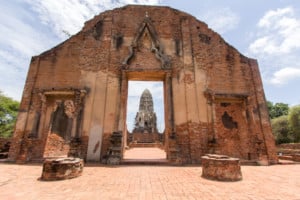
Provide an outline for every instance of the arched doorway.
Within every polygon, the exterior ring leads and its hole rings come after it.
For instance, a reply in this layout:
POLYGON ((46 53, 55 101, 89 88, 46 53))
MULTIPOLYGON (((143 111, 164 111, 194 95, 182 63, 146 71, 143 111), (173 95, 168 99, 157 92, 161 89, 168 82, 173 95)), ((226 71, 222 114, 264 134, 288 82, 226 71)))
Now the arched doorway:
MULTIPOLYGON (((128 138, 130 138, 128 131, 128 128, 126 123, 127 119, 128 95, 129 85, 129 81, 154 81, 162 83, 162 92, 163 98, 164 110, 159 112, 163 112, 164 118, 164 132, 162 140, 161 147, 166 155, 166 159, 169 159, 169 139, 172 135, 174 128, 173 108, 171 99, 172 93, 171 81, 170 72, 167 70, 143 71, 125 70, 123 71, 122 90, 121 100, 122 102, 121 107, 122 118, 124 119, 123 124, 123 145, 122 143, 123 149, 123 160, 126 156, 124 158, 124 153, 129 147, 129 142, 128 138)), ((139 145, 145 145, 144 143, 139 145)), ((138 106, 138 102, 136 105, 138 106)))
POLYGON ((164 113, 164 98, 163 81, 129 81, 128 87, 127 110, 126 120, 127 138, 124 138, 126 144, 125 145, 123 160, 127 161, 131 160, 152 162, 157 161, 166 160, 166 155, 164 143, 164 130, 165 126, 164 113))

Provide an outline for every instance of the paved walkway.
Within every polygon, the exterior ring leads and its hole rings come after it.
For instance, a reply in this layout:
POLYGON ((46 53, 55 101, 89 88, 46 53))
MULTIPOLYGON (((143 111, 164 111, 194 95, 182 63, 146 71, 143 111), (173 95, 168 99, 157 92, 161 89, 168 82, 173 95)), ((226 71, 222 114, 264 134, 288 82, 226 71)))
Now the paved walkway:
POLYGON ((124 159, 135 159, 139 160, 140 159, 144 160, 148 159, 149 160, 162 159, 166 159, 166 153, 164 150, 157 148, 153 147, 149 147, 143 148, 140 147, 136 148, 132 148, 128 150, 125 151, 124 155, 124 159))
POLYGON ((43 199, 60 200, 71 200, 84 199, 95 200, 99 199, 103 200, 108 199, 114 200, 133 199, 161 199, 165 200, 178 199, 235 199, 239 200, 248 199, 258 200, 262 199, 275 200, 275 199, 300 200, 300 165, 279 165, 263 167, 247 166, 242 166, 243 180, 238 182, 220 182, 208 180, 201 177, 201 166, 195 166, 176 167, 168 166, 120 166, 112 167, 100 165, 86 165, 82 176, 77 178, 67 180, 59 181, 46 182, 38 180, 42 171, 42 165, 21 165, 0 163, 0 200, 39 200, 43 199))

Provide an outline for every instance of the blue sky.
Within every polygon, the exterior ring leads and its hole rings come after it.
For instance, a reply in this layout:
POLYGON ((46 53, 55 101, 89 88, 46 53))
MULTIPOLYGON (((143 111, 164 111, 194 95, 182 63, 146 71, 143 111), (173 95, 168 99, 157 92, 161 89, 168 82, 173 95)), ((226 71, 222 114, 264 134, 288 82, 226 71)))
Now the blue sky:
MULTIPOLYGON (((188 13, 207 23, 209 27, 218 32, 230 44, 245 55, 258 60, 262 76, 267 100, 275 102, 283 102, 292 105, 300 104, 300 57, 300 0, 253 0, 249 1, 233 0, 192 0, 188 1, 176 0, 54 0, 8 0, 10 1, 0 1, 0 90, 17 100, 21 99, 23 89, 31 57, 37 55, 55 46, 69 37, 66 33, 75 34, 82 28, 84 22, 103 11, 128 4, 166 5, 188 13)), ((139 92, 135 91, 132 97, 137 98, 139 92)))

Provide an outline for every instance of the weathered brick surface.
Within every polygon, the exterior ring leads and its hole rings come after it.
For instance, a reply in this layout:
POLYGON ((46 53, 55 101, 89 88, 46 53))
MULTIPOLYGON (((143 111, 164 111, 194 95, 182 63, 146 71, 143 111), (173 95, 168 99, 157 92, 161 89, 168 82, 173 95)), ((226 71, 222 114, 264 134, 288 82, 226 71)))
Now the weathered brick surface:
POLYGON ((168 158, 184 163, 199 163, 204 153, 223 153, 243 159, 275 163, 277 162, 276 150, 268 116, 265 98, 257 62, 242 55, 202 22, 187 14, 167 7, 147 6, 135 6, 131 5, 104 12, 87 21, 81 31, 64 42, 38 56, 32 58, 23 94, 20 110, 9 156, 11 160, 36 160, 46 155, 59 155, 66 152, 62 144, 76 138, 86 138, 80 148, 71 148, 72 155, 78 150, 80 155, 89 160, 100 161, 110 146, 109 137, 113 131, 126 132, 126 105, 129 80, 143 80, 162 81, 164 85, 165 109, 165 146, 168 158), (74 106, 65 112, 69 121, 68 130, 72 138, 65 137, 58 145, 64 150, 56 150, 49 140, 56 104, 60 101, 72 101, 74 106), (233 123, 227 129, 222 121, 223 115, 233 123), (220 105, 229 104, 225 107, 220 105))
POLYGON ((7 143, 10 143, 11 141, 11 139, 9 138, 0 138, 0 151, 4 150, 5 148, 6 150, 7 143))
POLYGON ((286 144, 283 144, 277 145, 277 148, 282 149, 296 149, 300 150, 300 143, 290 143, 286 144))
POLYGON ((157 133, 145 133, 133 132, 135 133, 130 133, 128 134, 132 134, 132 141, 130 142, 136 143, 134 142, 141 143, 152 143, 159 142, 163 139, 161 139, 163 135, 159 133, 155 132, 157 133))
POLYGON ((65 143, 64 139, 57 135, 58 134, 52 133, 48 136, 46 144, 46 146, 44 154, 45 157, 67 157, 70 149, 70 145, 67 143, 65 143))
POLYGON ((8 157, 9 147, 10 149, 11 139, 9 138, 0 138, 0 159, 5 159, 8 157))
POLYGON ((277 145, 277 152, 280 156, 279 155, 279 159, 283 159, 284 158, 289 160, 293 160, 299 162, 300 160, 300 143, 291 143, 287 144, 283 144, 277 145))
POLYGON ((221 181, 238 181, 242 179, 242 175, 241 168, 239 161, 239 159, 226 156, 222 155, 210 154, 205 155, 207 156, 202 156, 202 177, 209 179, 221 181))
POLYGON ((211 151, 208 145, 209 139, 213 137, 208 134, 210 134, 208 130, 208 125, 204 123, 197 123, 187 122, 189 123, 182 124, 178 126, 176 126, 177 142, 180 149, 181 155, 184 163, 200 163, 201 161, 201 156, 205 155, 211 151))
POLYGON ((110 139, 112 134, 110 133, 106 133, 103 135, 103 139, 101 151, 101 157, 106 157, 107 155, 108 150, 111 145, 110 139))
POLYGON ((71 158, 46 159, 43 163, 43 168, 41 178, 41 180, 48 181, 60 180, 69 179, 81 176, 83 171, 84 164, 82 159, 69 157, 71 158))

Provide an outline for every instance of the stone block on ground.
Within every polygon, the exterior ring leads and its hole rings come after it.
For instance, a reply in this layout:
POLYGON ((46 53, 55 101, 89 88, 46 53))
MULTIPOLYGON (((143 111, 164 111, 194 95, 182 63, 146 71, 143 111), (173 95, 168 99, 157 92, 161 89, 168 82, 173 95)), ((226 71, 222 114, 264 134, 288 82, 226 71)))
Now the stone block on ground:
POLYGON ((46 159, 43 164, 43 169, 41 179, 42 180, 48 181, 61 180, 74 178, 82 175, 84 164, 82 159, 69 157, 69 158, 46 159))
POLYGON ((210 154, 205 155, 207 156, 202 156, 202 177, 213 180, 222 181, 237 181, 242 180, 242 175, 241 170, 240 163, 238 158, 234 158, 224 155, 210 154))

